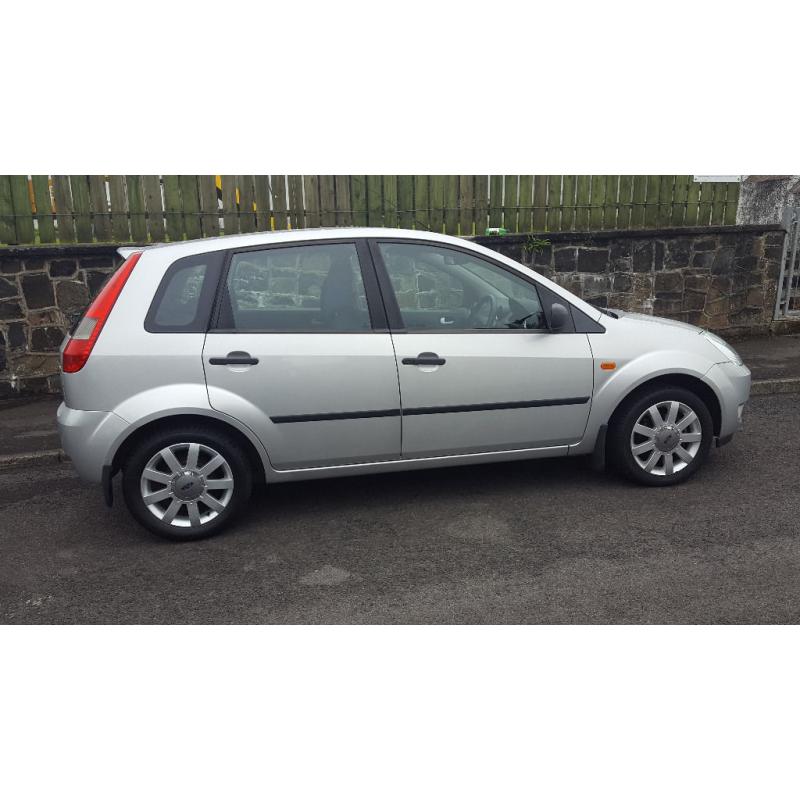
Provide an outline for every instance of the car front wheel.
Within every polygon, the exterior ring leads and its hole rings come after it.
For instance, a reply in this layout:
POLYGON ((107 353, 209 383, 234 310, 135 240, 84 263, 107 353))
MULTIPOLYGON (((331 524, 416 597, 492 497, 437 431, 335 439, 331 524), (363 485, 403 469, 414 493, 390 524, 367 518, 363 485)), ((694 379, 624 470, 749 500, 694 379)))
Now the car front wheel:
POLYGON ((707 406, 696 394, 680 387, 663 387, 640 395, 627 404, 609 431, 611 452, 615 463, 627 477, 642 484, 654 486, 675 484, 687 479, 698 469, 707 456, 713 437, 713 422, 707 406))
POLYGON ((247 501, 251 492, 252 478, 247 459, 236 442, 223 434, 191 428, 155 433, 134 447, 123 467, 123 491, 126 503, 133 516, 147 529, 162 537, 177 540, 199 539, 218 533, 247 501))

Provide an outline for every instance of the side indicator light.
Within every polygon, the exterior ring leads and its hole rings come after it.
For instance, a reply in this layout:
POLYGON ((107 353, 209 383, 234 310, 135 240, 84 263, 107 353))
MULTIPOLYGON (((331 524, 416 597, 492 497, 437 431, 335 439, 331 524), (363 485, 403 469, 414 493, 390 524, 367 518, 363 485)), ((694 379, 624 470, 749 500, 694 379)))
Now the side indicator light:
POLYGON ((600 366, 602 370, 612 370, 616 369, 616 362, 612 361, 606 362, 601 362, 600 366))

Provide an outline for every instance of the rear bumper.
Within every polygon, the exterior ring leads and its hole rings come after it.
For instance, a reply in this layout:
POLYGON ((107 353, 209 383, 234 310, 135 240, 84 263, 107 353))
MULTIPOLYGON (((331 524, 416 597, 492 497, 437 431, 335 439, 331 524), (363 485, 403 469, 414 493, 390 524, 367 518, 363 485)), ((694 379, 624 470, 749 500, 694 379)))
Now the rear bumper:
POLYGON ((124 420, 113 412, 87 411, 72 409, 62 402, 57 413, 57 422, 63 449, 72 461, 80 477, 88 481, 99 483, 103 480, 103 466, 110 466, 113 445, 124 432, 128 425, 124 420))

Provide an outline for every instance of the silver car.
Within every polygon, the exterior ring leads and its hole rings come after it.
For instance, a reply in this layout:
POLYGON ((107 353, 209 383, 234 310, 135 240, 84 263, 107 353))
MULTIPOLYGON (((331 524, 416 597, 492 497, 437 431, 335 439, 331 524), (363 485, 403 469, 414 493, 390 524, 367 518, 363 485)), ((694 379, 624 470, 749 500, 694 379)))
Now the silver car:
POLYGON ((135 518, 153 533, 173 539, 192 539, 218 533, 247 502, 253 484, 566 455, 591 455, 595 465, 611 464, 632 480, 652 486, 673 485, 697 471, 713 443, 724 445, 740 427, 751 375, 733 349, 715 335, 687 324, 623 311, 601 311, 519 263, 469 241, 426 232, 361 228, 276 232, 208 239, 120 251, 126 258, 61 347, 64 399, 57 414, 62 443, 82 478, 102 484, 107 504, 112 503, 112 477, 121 470, 124 499, 135 518))

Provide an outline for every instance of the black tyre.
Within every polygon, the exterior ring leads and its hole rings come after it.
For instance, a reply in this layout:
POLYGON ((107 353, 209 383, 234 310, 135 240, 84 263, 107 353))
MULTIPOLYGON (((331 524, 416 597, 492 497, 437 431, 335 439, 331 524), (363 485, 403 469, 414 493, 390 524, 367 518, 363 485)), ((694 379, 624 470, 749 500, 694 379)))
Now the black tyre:
POLYGON ((123 492, 126 504, 139 523, 158 536, 174 540, 195 540, 218 534, 246 503, 252 489, 252 472, 247 458, 236 441, 222 433, 186 426, 174 430, 155 432, 138 443, 129 454, 123 466, 123 492))
POLYGON ((697 471, 707 456, 714 436, 712 417, 705 403, 693 392, 677 386, 664 386, 636 395, 621 408, 608 432, 608 448, 612 463, 629 479, 650 486, 674 485, 685 480, 697 471))

